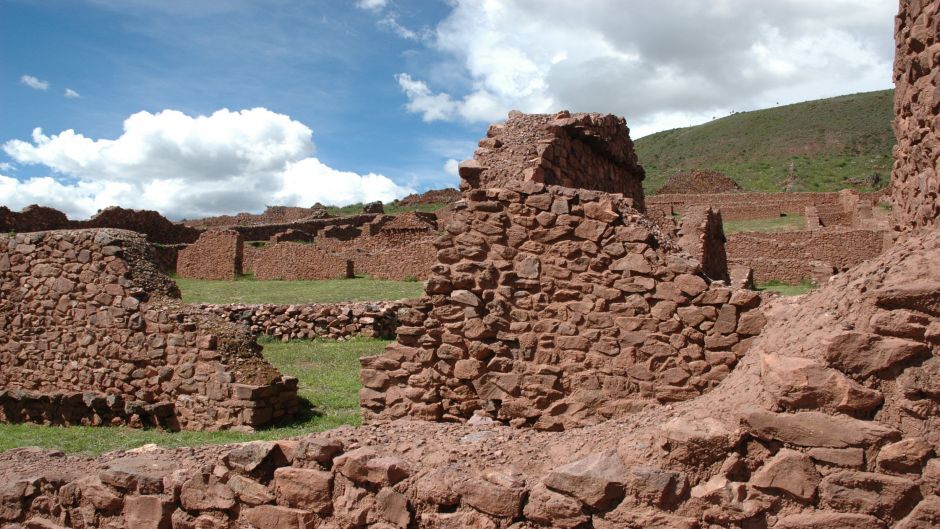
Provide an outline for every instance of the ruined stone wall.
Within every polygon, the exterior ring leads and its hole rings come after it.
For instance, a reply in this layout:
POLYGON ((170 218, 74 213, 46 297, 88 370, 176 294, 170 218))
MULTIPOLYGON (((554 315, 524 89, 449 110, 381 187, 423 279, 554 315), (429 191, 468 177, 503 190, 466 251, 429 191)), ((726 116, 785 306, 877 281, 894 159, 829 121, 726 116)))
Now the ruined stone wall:
POLYGON ((713 194, 738 192, 742 190, 739 184, 722 172, 694 169, 689 171, 679 173, 671 176, 661 188, 655 192, 659 195, 686 194, 713 194))
POLYGON ((316 304, 296 304, 288 305, 266 304, 247 305, 243 304, 195 304, 196 308, 218 315, 228 321, 246 324, 253 335, 265 335, 284 340, 324 338, 342 339, 354 336, 362 336, 385 339, 392 339, 399 324, 397 314, 399 310, 410 307, 411 303, 398 301, 316 304))
POLYGON ((818 279, 821 274, 819 265, 812 262, 821 262, 827 265, 830 272, 845 270, 880 254, 885 248, 885 232, 869 230, 821 229, 812 231, 770 233, 746 232, 733 234, 727 237, 726 249, 730 263, 748 266, 754 269, 755 280, 759 282, 774 280, 797 282, 805 278, 818 279), (802 275, 810 271, 813 275, 802 275))
POLYGON ((263 280, 313 280, 338 279, 347 277, 347 260, 321 248, 315 244, 292 242, 284 242, 276 244, 269 245, 253 250, 254 255, 251 267, 256 279, 263 280))
POLYGON ((33 205, 25 208, 20 212, 13 212, 4 206, 0 206, 0 232, 6 233, 13 232, 19 233, 62 229, 107 228, 124 229, 145 234, 151 242, 163 244, 178 244, 195 242, 201 231, 173 223, 155 211, 143 210, 131 210, 118 207, 108 207, 86 221, 69 220, 65 214, 52 208, 33 205))
POLYGON ((704 275, 712 280, 721 280, 729 284, 730 280, 727 256, 725 246, 726 241, 723 229, 721 212, 711 208, 693 206, 687 210, 678 233, 678 243, 681 248, 700 262, 704 275))
POLYGON ((401 312, 398 340, 380 356, 363 359, 361 401, 365 419, 412 417, 428 419, 467 419, 476 411, 501 420, 548 430, 588 424, 637 409, 651 401, 668 402, 692 398, 714 386, 729 372, 763 324, 763 317, 753 309, 761 302, 756 292, 735 291, 704 280, 699 262, 682 252, 621 195, 511 181, 506 188, 467 191, 444 235, 437 241, 438 259, 426 288, 425 307, 401 312))
MULTIPOLYGON (((661 215, 669 216, 682 213, 691 206, 704 206, 721 209, 723 220, 750 220, 776 217, 782 215, 803 215, 806 206, 815 206, 821 210, 833 207, 838 211, 842 210, 843 198, 840 192, 824 193, 730 193, 708 194, 657 194, 646 198, 647 210, 656 211, 661 215)), ((875 204, 883 195, 883 190, 878 192, 856 194, 860 200, 868 200, 875 204)))
POLYGON ((289 417, 297 410, 296 379, 283 377, 261 357, 260 349, 247 331, 208 314, 179 304, 177 286, 157 270, 145 240, 140 234, 118 230, 54 231, 0 237, 0 419, 11 422, 154 425, 175 429, 221 429, 236 426, 260 426, 289 417))
POLYGON ((327 218, 316 218, 291 222, 241 226, 237 225, 225 227, 241 234, 244 241, 267 241, 274 235, 292 229, 309 233, 315 236, 319 235, 331 227, 337 227, 362 229, 366 225, 376 220, 381 215, 373 214, 361 214, 351 216, 327 218))
POLYGON ((240 234, 232 230, 219 230, 213 229, 203 233, 195 243, 179 250, 176 266, 178 277, 214 280, 234 280, 243 272, 242 266, 244 247, 240 234))
POLYGON ((940 39, 940 13, 936 2, 902 0, 897 20, 896 39, 896 55, 894 69, 895 95, 895 113, 894 130, 898 139, 892 176, 891 195, 896 226, 903 232, 925 226, 934 226, 940 211, 940 128, 940 39))
POLYGON ((644 211, 644 198, 642 184, 645 174, 638 162, 625 120, 617 116, 597 114, 571 114, 566 111, 553 115, 524 114, 513 110, 505 123, 492 125, 476 151, 473 159, 460 164, 461 188, 495 188, 504 186, 507 182, 519 180, 622 194, 637 210, 644 211))

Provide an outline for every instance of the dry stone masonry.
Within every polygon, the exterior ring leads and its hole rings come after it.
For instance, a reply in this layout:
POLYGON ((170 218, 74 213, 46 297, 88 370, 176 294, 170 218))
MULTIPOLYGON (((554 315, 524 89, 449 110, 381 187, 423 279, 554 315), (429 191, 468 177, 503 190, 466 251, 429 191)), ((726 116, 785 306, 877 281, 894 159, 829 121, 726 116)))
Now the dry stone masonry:
POLYGON ((505 123, 491 125, 485 138, 481 141, 473 159, 462 163, 459 170, 463 188, 499 188, 519 179, 530 182, 589 189, 622 194, 638 211, 644 211, 642 181, 646 175, 638 162, 625 120, 617 116, 597 114, 574 114, 564 111, 554 115, 535 115, 512 111, 505 123))
POLYGON ((366 419, 413 417, 435 420, 466 420, 478 412, 517 425, 530 425, 540 429, 560 429, 591 424, 657 403, 691 399, 717 385, 734 367, 764 323, 758 294, 706 281, 699 261, 679 251, 674 241, 630 206, 637 201, 618 194, 509 180, 504 188, 469 189, 437 243, 437 263, 427 284, 424 308, 401 312, 398 340, 383 355, 363 359, 361 402, 366 419))
POLYGON ((261 357, 260 349, 245 329, 180 304, 175 284, 160 273, 151 261, 151 249, 142 235, 122 230, 78 230, 39 232, 0 237, 0 391, 0 419, 9 422, 25 421, 59 424, 120 424, 203 430, 261 426, 289 418, 297 410, 296 379, 283 377, 261 357))
POLYGON ((197 241, 178 252, 176 271, 180 277, 213 280, 235 280, 242 272, 242 266, 244 247, 241 236, 238 232, 231 230, 209 230, 202 233, 197 241))
POLYGON ((284 305, 266 304, 251 305, 237 304, 222 305, 208 304, 198 304, 193 307, 221 316, 229 321, 246 324, 253 335, 263 334, 285 341, 299 339, 311 339, 318 338, 341 339, 358 336, 386 339, 393 339, 398 325, 398 311, 409 308, 412 303, 404 301, 376 302, 284 305))
POLYGON ((938 163, 940 156, 940 60, 940 41, 937 28, 940 18, 937 2, 919 0, 901 2, 896 34, 896 57, 894 69, 895 93, 895 133, 898 139, 891 185, 893 206, 898 229, 906 231, 927 225, 935 225, 940 211, 940 169, 938 163))

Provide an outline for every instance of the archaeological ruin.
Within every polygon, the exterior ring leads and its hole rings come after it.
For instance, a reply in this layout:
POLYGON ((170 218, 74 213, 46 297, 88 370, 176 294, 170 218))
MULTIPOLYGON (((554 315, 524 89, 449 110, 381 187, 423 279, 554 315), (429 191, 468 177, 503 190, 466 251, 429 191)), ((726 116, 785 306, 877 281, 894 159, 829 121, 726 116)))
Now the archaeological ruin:
MULTIPOLYGON (((623 120, 598 114, 510 115, 506 123, 491 127, 472 160, 461 164, 463 193, 441 225, 420 232, 434 248, 421 301, 366 307, 189 307, 179 304, 175 287, 156 267, 157 251, 141 234, 111 229, 72 229, 0 235, 0 370, 4 419, 70 423, 160 423, 167 418, 205 428, 259 425, 251 416, 289 412, 297 383, 275 372, 258 352, 251 336, 270 326, 286 337, 396 330, 397 339, 380 355, 361 360, 363 424, 285 440, 175 449, 151 446, 92 457, 28 448, 0 452, 0 525, 3 529, 124 528, 165 529, 536 529, 926 529, 940 527, 940 283, 937 185, 940 49, 940 3, 923 0, 901 0, 896 29, 896 123, 899 145, 889 194, 893 206, 888 226, 872 214, 867 197, 841 195, 778 205, 807 216, 807 235, 766 238, 725 236, 721 225, 737 213, 715 202, 688 204, 679 225, 642 192, 642 176, 623 120), (815 260, 830 276, 807 295, 787 299, 738 287, 735 251, 742 259, 815 260), (777 252, 747 257, 758 244, 777 252), (90 383, 108 391, 89 395, 90 383)), ((356 221, 321 218, 232 227, 243 241, 264 241, 289 229, 336 241, 382 236, 378 212, 356 221)), ((311 245, 294 233, 271 245, 311 245)), ((413 217, 395 230, 420 228, 422 219, 413 217)), ((225 236, 226 256, 237 237, 225 236)), ((242 263, 259 263, 245 250, 242 263)))

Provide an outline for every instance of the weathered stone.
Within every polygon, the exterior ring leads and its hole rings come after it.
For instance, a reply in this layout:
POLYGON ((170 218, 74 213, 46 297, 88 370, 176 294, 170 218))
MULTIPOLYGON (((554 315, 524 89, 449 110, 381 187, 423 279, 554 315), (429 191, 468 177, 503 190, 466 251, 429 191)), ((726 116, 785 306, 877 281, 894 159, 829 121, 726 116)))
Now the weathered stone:
POLYGON ((262 505, 242 511, 242 517, 257 529, 310 529, 317 520, 317 515, 304 510, 272 505, 262 505))
POLYGON ((815 461, 832 465, 850 468, 863 468, 865 464, 865 454, 863 449, 859 448, 845 448, 841 449, 833 448, 813 448, 809 450, 808 455, 815 461))
POLYGON ((406 529, 409 525, 411 521, 411 514, 408 508, 408 500, 401 494, 387 487, 379 491, 376 497, 375 504, 375 509, 380 518, 401 529, 406 529))
POLYGON ((901 441, 884 446, 878 454, 877 464, 880 469, 891 472, 902 473, 920 473, 923 466, 933 453, 933 449, 922 437, 905 439, 901 441))
POLYGON ((588 506, 595 508, 602 508, 622 499, 625 493, 624 480, 628 471, 615 451, 609 451, 592 454, 581 459, 556 468, 549 473, 544 482, 547 487, 578 499, 588 506))
POLYGON ((883 337, 871 334, 856 332, 845 332, 833 338, 827 348, 825 356, 827 361, 835 367, 843 371, 865 377, 880 373, 900 364, 929 355, 929 351, 923 343, 906 339, 891 337, 883 337))
POLYGON ((884 523, 871 516, 860 514, 824 512, 805 513, 786 516, 779 519, 773 529, 856 529, 860 528, 873 529, 885 529, 884 523))
POLYGON ((221 510, 229 509, 235 505, 235 494, 226 484, 220 482, 216 476, 197 473, 185 482, 180 489, 180 503, 186 509, 192 511, 208 510, 212 509, 221 510))
POLYGON ((940 496, 933 495, 925 498, 915 507, 911 513, 894 526, 895 529, 935 529, 940 526, 940 496))
POLYGON ((820 486, 820 504, 842 512, 852 512, 872 515, 882 519, 896 520, 908 513, 921 498, 916 483, 908 479, 880 474, 847 470, 836 472, 825 477, 820 486))
POLYGON ((402 459, 397 457, 383 457, 371 448, 361 448, 346 453, 336 458, 334 464, 337 471, 354 482, 359 484, 366 483, 374 485, 385 486, 393 485, 410 475, 410 465, 402 459))
POLYGON ((815 496, 816 490, 821 478, 809 457, 799 452, 786 449, 782 449, 752 476, 750 483, 758 488, 784 491, 803 501, 811 501, 815 496))
POLYGON ((573 529, 580 526, 590 519, 582 510, 581 503, 573 498, 551 491, 542 483, 537 483, 529 493, 528 500, 525 506, 523 514, 527 519, 536 523, 549 525, 563 529, 573 529))
POLYGON ((774 413, 753 407, 743 413, 742 422, 749 432, 759 438, 771 440, 777 440, 799 446, 814 447, 842 448, 856 446, 868 446, 887 440, 898 439, 898 431, 876 422, 859 420, 844 416, 832 415, 816 412, 801 412, 790 414, 774 413))
POLYGON ((881 393, 867 388, 846 377, 836 370, 827 368, 808 359, 767 354, 761 354, 761 377, 765 387, 776 398, 776 405, 784 409, 809 409, 826 408, 846 413, 866 413, 880 406, 884 400, 881 393))
POLYGON ((233 473, 229 478, 227 482, 228 487, 232 489, 240 501, 249 505, 259 505, 275 501, 275 497, 271 492, 268 487, 245 477, 233 473))
POLYGON ((170 529, 171 523, 172 505, 158 496, 126 496, 124 503, 124 520, 128 527, 144 529, 170 529))
POLYGON ((521 510, 525 489, 521 487, 509 487, 482 479, 473 478, 460 483, 457 487, 457 491, 461 496, 463 502, 482 512, 498 517, 515 518, 521 510))

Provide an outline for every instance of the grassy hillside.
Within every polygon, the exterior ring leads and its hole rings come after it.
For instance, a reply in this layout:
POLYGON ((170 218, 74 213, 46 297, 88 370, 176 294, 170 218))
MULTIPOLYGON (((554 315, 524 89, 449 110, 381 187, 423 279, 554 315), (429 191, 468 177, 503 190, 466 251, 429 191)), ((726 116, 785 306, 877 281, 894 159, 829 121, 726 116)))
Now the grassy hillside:
POLYGON ((693 127, 660 132, 635 141, 637 154, 648 175, 644 185, 648 194, 657 191, 671 174, 688 169, 706 169, 724 172, 748 191, 783 191, 791 162, 796 176, 792 191, 833 191, 849 187, 871 191, 870 178, 875 173, 880 176, 880 187, 887 185, 890 176, 893 147, 896 141, 891 126, 893 118, 893 90, 882 91, 850 95, 736 114, 693 127))

